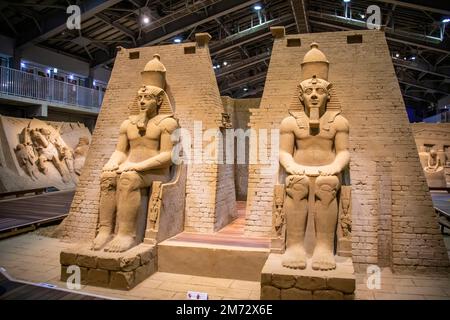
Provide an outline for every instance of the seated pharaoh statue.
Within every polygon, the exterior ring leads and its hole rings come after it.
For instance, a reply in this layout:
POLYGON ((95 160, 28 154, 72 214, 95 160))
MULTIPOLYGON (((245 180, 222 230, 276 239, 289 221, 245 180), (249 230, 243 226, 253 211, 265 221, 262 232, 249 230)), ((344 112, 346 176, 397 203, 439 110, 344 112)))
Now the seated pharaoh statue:
POLYGON ((286 188, 283 208, 286 221, 286 250, 282 257, 282 265, 287 268, 302 269, 306 268, 307 260, 305 248, 305 236, 308 218, 308 214, 314 214, 315 236, 315 245, 312 257, 312 270, 331 270, 336 268, 335 254, 335 241, 338 216, 338 207, 337 196, 342 180, 342 172, 348 166, 350 159, 349 150, 349 123, 336 109, 328 110, 327 104, 331 97, 331 83, 327 81, 329 64, 323 52, 319 50, 317 44, 313 43, 310 50, 306 53, 302 65, 302 80, 298 88, 300 101, 304 110, 290 111, 290 115, 282 120, 280 131, 280 163, 288 175, 286 179, 286 188))
POLYGON ((131 116, 121 124, 117 146, 109 161, 102 167, 98 233, 93 243, 92 249, 113 252, 123 252, 138 244, 137 235, 137 227, 138 214, 141 204, 141 189, 151 187, 154 181, 168 182, 170 178, 170 168, 172 164, 172 153, 175 147, 171 135, 179 127, 178 122, 167 109, 172 110, 165 89, 166 83, 165 79, 166 69, 160 61, 159 55, 154 55, 153 59, 149 61, 141 74, 143 79, 143 86, 139 89, 137 102, 139 110, 139 114, 131 116), (167 112, 160 112, 163 108, 167 112))
POLYGON ((425 172, 429 173, 433 173, 438 172, 443 170, 444 168, 438 155, 435 149, 431 149, 427 160, 427 164, 425 168, 424 167, 425 172))

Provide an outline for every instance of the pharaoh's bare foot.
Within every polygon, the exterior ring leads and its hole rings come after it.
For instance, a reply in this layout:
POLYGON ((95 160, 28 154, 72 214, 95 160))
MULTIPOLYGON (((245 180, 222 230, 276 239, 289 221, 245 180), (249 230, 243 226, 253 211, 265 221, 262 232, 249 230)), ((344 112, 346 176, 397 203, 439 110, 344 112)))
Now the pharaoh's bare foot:
POLYGON ((325 248, 316 247, 313 254, 312 261, 312 269, 315 270, 332 270, 336 268, 336 264, 334 256, 333 251, 325 248))
POLYGON ((110 240, 112 236, 110 232, 106 231, 100 231, 95 239, 94 238, 93 244, 91 248, 93 250, 99 250, 110 240))
POLYGON ((305 252, 303 248, 299 246, 292 246, 288 248, 287 248, 285 253, 283 254, 282 259, 282 264, 284 267, 296 269, 305 269, 306 267, 306 256, 305 252))
POLYGON ((106 246, 104 250, 108 252, 123 252, 129 249, 135 245, 135 239, 133 236, 123 235, 116 235, 112 241, 106 246))

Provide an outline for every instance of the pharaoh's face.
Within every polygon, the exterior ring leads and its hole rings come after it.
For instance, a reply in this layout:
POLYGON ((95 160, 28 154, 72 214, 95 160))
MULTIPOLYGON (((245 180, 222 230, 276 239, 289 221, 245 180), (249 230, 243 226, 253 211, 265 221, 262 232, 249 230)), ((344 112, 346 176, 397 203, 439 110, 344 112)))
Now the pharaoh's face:
POLYGON ((306 108, 310 109, 311 108, 317 108, 321 109, 325 108, 327 102, 329 98, 328 91, 326 87, 321 83, 317 83, 313 84, 309 83, 305 86, 300 94, 303 102, 306 108))
POLYGON ((140 109, 141 112, 145 112, 149 115, 154 113, 158 110, 157 109, 161 102, 161 97, 150 93, 145 90, 139 90, 138 95, 138 105, 140 109))

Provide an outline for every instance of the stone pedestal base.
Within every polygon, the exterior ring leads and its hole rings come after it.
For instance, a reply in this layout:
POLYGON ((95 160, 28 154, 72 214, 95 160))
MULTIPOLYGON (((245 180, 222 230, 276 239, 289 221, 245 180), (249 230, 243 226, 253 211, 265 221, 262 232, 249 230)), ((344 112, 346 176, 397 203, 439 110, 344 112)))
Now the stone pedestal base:
POLYGON ((425 170, 425 175, 427 182, 428 186, 431 188, 446 188, 447 185, 446 180, 445 174, 443 169, 442 169, 435 172, 429 172, 425 170))
POLYGON ((61 281, 66 281, 74 272, 68 272, 67 268, 72 265, 80 267, 81 273, 81 284, 105 287, 114 289, 127 290, 131 289, 155 272, 157 268, 156 255, 156 247, 152 245, 141 244, 125 252, 119 253, 112 253, 101 251, 93 251, 85 247, 80 247, 60 252, 61 274, 61 281))
POLYGON ((262 270, 261 279, 261 300, 328 300, 332 299, 337 300, 350 299, 354 299, 355 283, 355 278, 353 264, 351 258, 336 257, 337 269, 330 271, 316 271, 311 268, 312 260, 308 259, 307 268, 303 270, 284 268, 281 263, 281 254, 277 254, 271 253, 262 270))

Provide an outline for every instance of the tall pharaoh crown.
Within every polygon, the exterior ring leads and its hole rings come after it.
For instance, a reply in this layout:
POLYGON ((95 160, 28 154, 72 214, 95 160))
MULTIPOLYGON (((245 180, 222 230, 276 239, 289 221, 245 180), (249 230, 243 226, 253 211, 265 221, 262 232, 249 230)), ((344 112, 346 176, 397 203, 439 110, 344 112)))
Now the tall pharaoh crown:
POLYGON ((301 65, 302 69, 302 81, 308 79, 313 78, 314 75, 318 78, 325 80, 328 80, 328 75, 329 63, 325 55, 322 51, 318 49, 318 45, 315 41, 310 45, 311 49, 305 54, 303 61, 301 65))
POLYGON ((158 87, 164 90, 166 83, 166 69, 164 65, 160 61, 160 54, 154 54, 152 59, 146 64, 144 69, 141 73, 143 85, 148 85, 158 87))

